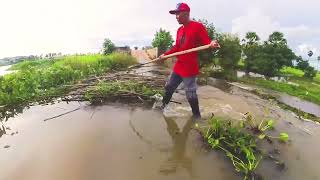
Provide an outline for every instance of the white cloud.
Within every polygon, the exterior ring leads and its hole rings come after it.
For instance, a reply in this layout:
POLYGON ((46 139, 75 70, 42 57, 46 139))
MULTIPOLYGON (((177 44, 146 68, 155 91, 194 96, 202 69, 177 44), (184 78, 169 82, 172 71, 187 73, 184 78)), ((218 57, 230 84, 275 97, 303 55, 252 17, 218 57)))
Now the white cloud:
POLYGON ((301 55, 303 55, 303 57, 307 57, 308 52, 311 51, 313 52, 313 57, 317 57, 315 56, 319 54, 318 50, 319 52, 319 49, 313 45, 309 44, 300 44, 297 49, 297 53, 301 55))
POLYGON ((299 55, 306 56, 308 51, 311 50, 314 52, 314 55, 319 55, 320 43, 320 28, 312 28, 303 24, 300 25, 287 27, 282 25, 277 21, 269 15, 264 14, 261 9, 257 8, 252 8, 254 9, 249 9, 246 15, 238 17, 232 20, 232 33, 238 34, 242 38, 245 36, 246 32, 251 31, 257 32, 262 40, 266 40, 271 33, 275 31, 279 31, 284 33, 285 37, 288 41, 289 46, 299 55))
POLYGON ((244 37, 245 35, 248 31, 252 31, 256 32, 259 36, 261 39, 266 40, 270 34, 274 31, 278 30, 280 26, 278 22, 276 22, 269 16, 262 14, 261 10, 255 8, 253 9, 249 9, 247 14, 243 16, 238 17, 232 20, 232 28, 231 32, 235 34, 237 34, 241 37, 244 37))
POLYGON ((300 26, 290 27, 284 27, 280 29, 288 35, 288 38, 293 38, 302 40, 305 39, 309 39, 318 38, 320 35, 320 28, 312 28, 305 25, 298 25, 300 26))
POLYGON ((311 50, 314 55, 310 59, 314 59, 318 56, 320 56, 320 29, 315 28, 313 29, 309 27, 305 26, 296 26, 298 27, 284 28, 282 29, 291 43, 291 45, 296 54, 300 55, 304 57, 307 57, 307 53, 311 50))
MULTIPOLYGON (((0 6, 0 58, 6 56, 37 54, 52 52, 63 52, 67 53, 91 51, 98 51, 104 38, 108 37, 118 45, 136 45, 141 46, 150 44, 156 30, 162 27, 171 32, 174 37, 178 26, 175 17, 169 14, 168 10, 174 8, 178 0, 165 0, 158 2, 147 0, 123 0, 119 1, 109 0, 32 0, 25 1, 17 0, 9 1, 1 1, 0 6)), ((248 31, 256 31, 262 38, 266 38, 274 30, 284 31, 290 45, 298 51, 298 45, 309 44, 320 49, 320 23, 313 19, 320 15, 316 8, 320 6, 320 0, 310 0, 305 1, 297 0, 271 0, 267 1, 255 0, 244 0, 240 1, 230 0, 185 0, 191 6, 191 16, 200 19, 204 18, 214 23, 217 29, 225 32, 229 31, 236 32, 242 35, 248 31)))
POLYGON ((153 2, 142 0, 133 1, 129 0, 116 1, 110 0, 96 0, 88 1, 82 0, 78 1, 72 0, 31 0, 27 1, 11 0, 0 4, 0 26, 6 28, 0 28, 0 58, 6 56, 23 55, 38 54, 52 52, 74 53, 77 52, 98 51, 102 44, 103 38, 109 38, 119 45, 123 45, 127 44, 134 45, 144 45, 149 44, 155 32, 161 25, 165 25, 165 28, 174 31, 177 26, 174 18, 168 14, 168 5, 160 5, 154 6, 153 2), (163 12, 158 18, 159 11, 163 12))

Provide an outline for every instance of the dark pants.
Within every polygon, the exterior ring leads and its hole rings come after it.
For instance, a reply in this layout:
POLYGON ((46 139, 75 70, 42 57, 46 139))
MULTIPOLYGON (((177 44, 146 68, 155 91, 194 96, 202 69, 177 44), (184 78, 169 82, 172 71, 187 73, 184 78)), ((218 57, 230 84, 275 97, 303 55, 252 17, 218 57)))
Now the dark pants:
POLYGON ((166 84, 165 87, 165 95, 162 101, 164 105, 167 105, 170 101, 174 92, 181 82, 183 82, 185 87, 186 95, 188 101, 192 109, 193 115, 197 117, 200 117, 199 103, 196 91, 197 87, 196 82, 196 76, 184 78, 173 72, 172 72, 169 79, 166 84))

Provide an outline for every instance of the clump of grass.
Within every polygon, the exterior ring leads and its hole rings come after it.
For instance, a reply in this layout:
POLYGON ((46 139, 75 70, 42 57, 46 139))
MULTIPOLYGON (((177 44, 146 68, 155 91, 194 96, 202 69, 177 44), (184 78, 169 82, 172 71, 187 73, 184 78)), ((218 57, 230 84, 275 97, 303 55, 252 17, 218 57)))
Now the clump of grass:
POLYGON ((266 119, 260 120, 262 121, 258 123, 256 119, 248 112, 245 114, 245 118, 243 122, 242 120, 242 124, 241 127, 244 128, 249 128, 253 134, 254 135, 260 139, 266 139, 270 142, 272 142, 271 138, 272 139, 279 139, 279 141, 283 142, 287 142, 288 140, 288 135, 285 133, 280 133, 278 137, 274 137, 267 134, 268 129, 269 130, 272 130, 274 127, 274 120, 270 119, 266 119), (284 135, 286 135, 287 138, 286 139, 284 135))
POLYGON ((203 136, 210 146, 215 149, 219 149, 226 153, 226 156, 230 158, 236 171, 244 174, 244 179, 248 179, 250 177, 254 176, 254 172, 258 166, 258 165, 262 157, 258 155, 256 151, 256 144, 254 136, 248 133, 244 132, 239 124, 233 124, 232 121, 226 121, 220 118, 212 117, 209 121, 208 127, 200 128, 203 136))
POLYGON ((23 61, 19 63, 15 64, 11 66, 10 70, 26 70, 30 68, 37 68, 42 69, 50 66, 54 64, 55 62, 54 60, 44 59, 39 60, 41 59, 37 60, 29 60, 23 61))
POLYGON ((281 69, 280 72, 281 74, 285 75, 289 75, 297 77, 303 77, 304 73, 302 70, 291 67, 285 67, 281 69))
POLYGON ((320 83, 320 74, 319 71, 314 79, 314 81, 317 81, 315 82, 320 83))
POLYGON ((200 131, 205 140, 211 148, 216 149, 222 150, 231 161, 236 171, 241 173, 244 175, 244 179, 252 179, 258 175, 255 172, 261 160, 263 155, 257 146, 257 141, 261 141, 267 139, 280 139, 278 140, 284 142, 288 141, 289 136, 285 133, 280 133, 279 137, 275 137, 269 136, 266 132, 274 127, 274 120, 264 120, 259 123, 248 113, 244 121, 240 121, 239 123, 234 123, 234 121, 218 117, 211 117, 208 122, 208 126, 200 127, 196 123, 196 128, 200 131))

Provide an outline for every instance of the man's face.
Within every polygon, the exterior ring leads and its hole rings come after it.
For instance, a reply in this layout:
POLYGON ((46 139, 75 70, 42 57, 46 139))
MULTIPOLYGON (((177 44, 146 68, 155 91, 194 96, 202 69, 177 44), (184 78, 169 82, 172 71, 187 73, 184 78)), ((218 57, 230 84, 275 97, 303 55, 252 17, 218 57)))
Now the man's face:
POLYGON ((176 14, 176 18, 179 24, 183 24, 187 22, 188 22, 189 18, 189 12, 177 12, 176 14))

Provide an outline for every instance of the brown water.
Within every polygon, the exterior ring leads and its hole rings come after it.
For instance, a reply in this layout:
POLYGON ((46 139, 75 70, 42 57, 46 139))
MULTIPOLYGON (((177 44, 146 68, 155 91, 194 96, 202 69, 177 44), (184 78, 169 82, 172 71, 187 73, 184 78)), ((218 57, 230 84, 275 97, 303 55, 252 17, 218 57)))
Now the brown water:
POLYGON ((78 103, 68 104, 59 104, 41 107, 33 107, 17 117, 9 121, 12 132, 18 131, 18 135, 6 136, 0 139, 0 146, 10 145, 8 149, 0 148, 0 156, 1 166, 0 171, 1 179, 10 180, 20 179, 29 180, 45 180, 98 179, 134 179, 138 180, 145 179, 211 179, 215 177, 219 179, 235 179, 239 178, 232 170, 231 164, 225 162, 224 157, 214 152, 207 152, 203 147, 198 134, 192 129, 193 123, 185 119, 176 119, 164 118, 162 113, 149 109, 133 108, 122 105, 91 107, 82 105, 80 110, 74 112, 61 117, 43 122, 44 119, 79 107, 78 103))
MULTIPOLYGON (((20 115, 10 120, 7 124, 11 129, 8 134, 18 131, 18 134, 4 136, 0 140, 0 147, 11 146, 7 148, 0 148, 0 159, 1 163, 0 171, 1 179, 8 180, 23 179, 27 180, 58 179, 84 179, 194 179, 200 180, 211 179, 241 179, 232 166, 231 162, 220 152, 209 150, 205 147, 198 133, 192 129, 193 124, 190 120, 190 109, 185 99, 184 91, 174 94, 173 99, 182 102, 182 105, 170 104, 168 112, 165 112, 165 116, 159 111, 145 108, 131 107, 124 105, 111 105, 92 107, 84 104, 74 103, 69 104, 59 103, 53 105, 32 107, 20 115), (46 121, 45 119, 79 108, 80 109, 66 115, 46 121)), ((231 94, 209 86, 199 87, 200 107, 204 116, 209 116, 212 112, 217 115, 226 117, 241 118, 242 114, 249 111, 258 116, 262 116, 267 106, 272 116, 276 121, 276 130, 270 133, 275 136, 280 132, 287 132, 292 140, 289 144, 281 144, 275 141, 273 146, 267 145, 266 149, 271 150, 277 149, 281 152, 278 158, 286 163, 286 168, 280 171, 275 163, 270 160, 263 160, 258 170, 266 179, 296 180, 305 179, 320 179, 319 166, 320 147, 319 143, 320 131, 319 126, 311 122, 300 121, 289 112, 283 110, 245 91, 233 89, 231 94)))

